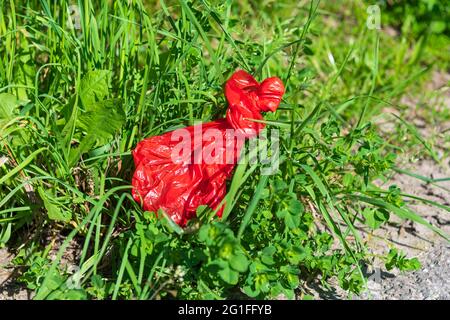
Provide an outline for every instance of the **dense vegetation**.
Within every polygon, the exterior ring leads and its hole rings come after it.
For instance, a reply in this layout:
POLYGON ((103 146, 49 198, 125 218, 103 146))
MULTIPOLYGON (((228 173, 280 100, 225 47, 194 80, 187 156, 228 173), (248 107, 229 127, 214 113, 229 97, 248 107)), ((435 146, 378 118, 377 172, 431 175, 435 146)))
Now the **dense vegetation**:
MULTIPOLYGON (((60 1, 56 4, 49 0, 0 1, 0 244, 14 251, 19 281, 34 291, 37 299, 148 299, 172 297, 194 299, 239 297, 276 298, 282 294, 288 298, 311 298, 304 285, 319 280, 326 287, 332 278, 351 295, 364 291, 368 268, 376 258, 404 271, 420 268, 418 259, 406 256, 392 245, 383 257, 375 257, 366 244, 366 234, 388 222, 394 216, 424 224, 444 237, 449 237, 407 207, 411 196, 393 185, 381 189, 374 181, 384 181, 412 151, 439 161, 446 156, 434 150, 435 136, 424 139, 405 117, 409 109, 398 102, 405 93, 420 93, 436 67, 449 70, 448 7, 445 1, 411 1, 401 7, 381 6, 382 30, 366 28, 368 1, 158 1, 60 1), (247 162, 238 165, 229 187, 224 218, 213 218, 210 209, 200 206, 197 218, 183 230, 162 215, 143 211, 131 196, 130 178, 134 168, 130 151, 141 139, 201 121, 222 117, 226 108, 222 84, 239 67, 252 73, 259 80, 276 74, 284 81, 287 91, 279 111, 266 117, 268 127, 280 130, 280 166, 276 175, 261 175, 261 167, 247 162), (382 135, 375 124, 387 106, 399 112, 386 117, 397 126, 387 137, 382 135), (398 32, 394 37, 385 32, 387 25, 398 32), (76 267, 62 261, 72 260, 76 267)), ((448 112, 426 114, 429 118, 450 119, 448 112)), ((432 203, 448 211, 447 205, 432 203)))

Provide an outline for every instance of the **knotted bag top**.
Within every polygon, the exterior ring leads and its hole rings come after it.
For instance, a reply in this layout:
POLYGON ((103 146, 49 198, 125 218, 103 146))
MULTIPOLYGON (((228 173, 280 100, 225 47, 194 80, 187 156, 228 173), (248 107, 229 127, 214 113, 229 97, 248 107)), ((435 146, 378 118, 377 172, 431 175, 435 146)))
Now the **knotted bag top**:
POLYGON ((252 121, 253 120, 264 120, 260 112, 275 112, 278 107, 284 93, 285 89, 281 80, 277 77, 266 78, 263 82, 259 83, 249 74, 243 70, 239 70, 234 73, 226 83, 225 88, 225 95, 229 105, 226 115, 227 122, 235 129, 240 130, 247 137, 251 137, 257 135, 264 127, 264 123, 252 121))
POLYGON ((176 223, 184 227, 187 221, 195 217, 198 206, 205 205, 218 210, 216 215, 221 216, 225 204, 223 200, 226 194, 226 182, 231 176, 242 146, 237 137, 238 134, 246 138, 256 137, 266 124, 253 120, 263 120, 261 113, 269 111, 273 112, 277 109, 284 91, 284 87, 280 79, 275 77, 265 79, 262 83, 258 83, 253 77, 244 71, 240 70, 232 75, 225 85, 225 95, 229 105, 226 114, 226 118, 180 129, 157 136, 150 137, 140 141, 132 152, 136 168, 132 181, 133 187, 132 193, 135 200, 142 204, 143 209, 157 213, 161 208, 176 223), (197 163, 198 155, 208 154, 208 149, 217 156, 219 160, 210 163, 202 159, 197 163), (189 162, 174 161, 180 158, 178 151, 180 146, 187 151, 183 159, 187 160, 194 159, 189 162), (209 130, 214 130, 219 140, 207 138, 209 130), (180 130, 184 132, 182 141, 173 137, 180 130), (203 151, 197 154, 195 150, 203 151), (229 150, 232 156, 228 157, 229 150))

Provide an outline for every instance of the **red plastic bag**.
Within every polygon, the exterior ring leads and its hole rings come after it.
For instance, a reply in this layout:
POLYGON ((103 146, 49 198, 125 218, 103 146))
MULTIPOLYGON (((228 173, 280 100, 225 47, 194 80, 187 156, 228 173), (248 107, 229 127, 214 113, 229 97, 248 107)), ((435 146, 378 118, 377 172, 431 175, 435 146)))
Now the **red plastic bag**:
MULTIPOLYGON (((217 210, 226 193, 226 181, 232 174, 232 170, 237 162, 244 139, 255 137, 264 128, 265 124, 251 120, 264 120, 260 112, 275 112, 285 91, 282 81, 276 77, 266 79, 260 84, 250 75, 244 71, 240 70, 235 72, 225 85, 225 95, 228 102, 228 108, 226 118, 169 132, 162 135, 145 139, 137 144, 136 148, 132 151, 136 168, 132 181, 133 188, 132 192, 134 199, 143 205, 144 210, 155 212, 162 208, 179 226, 185 226, 188 220, 195 217, 198 206, 205 205, 217 210)), ((223 203, 217 214, 221 217, 223 210, 223 203)))

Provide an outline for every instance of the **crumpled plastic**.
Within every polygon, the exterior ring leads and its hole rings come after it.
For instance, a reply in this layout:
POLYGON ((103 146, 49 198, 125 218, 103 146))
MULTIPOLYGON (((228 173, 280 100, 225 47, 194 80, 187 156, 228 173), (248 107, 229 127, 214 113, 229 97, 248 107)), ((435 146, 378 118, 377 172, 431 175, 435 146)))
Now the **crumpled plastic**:
POLYGON ((225 96, 228 102, 226 118, 185 128, 174 135, 174 131, 169 132, 140 141, 132 152, 136 169, 132 179, 133 188, 132 192, 133 198, 141 204, 145 210, 157 213, 160 208, 176 223, 182 227, 186 225, 187 221, 195 217, 197 208, 201 205, 206 205, 213 209, 218 209, 217 216, 222 217, 224 206, 222 201, 226 194, 226 181, 231 177, 233 169, 238 160, 243 143, 237 136, 247 139, 257 136, 266 124, 252 120, 263 120, 262 112, 275 112, 278 107, 285 90, 282 81, 276 77, 267 78, 259 84, 250 74, 242 70, 237 70, 225 84, 225 96), (214 131, 214 135, 207 134, 214 131))

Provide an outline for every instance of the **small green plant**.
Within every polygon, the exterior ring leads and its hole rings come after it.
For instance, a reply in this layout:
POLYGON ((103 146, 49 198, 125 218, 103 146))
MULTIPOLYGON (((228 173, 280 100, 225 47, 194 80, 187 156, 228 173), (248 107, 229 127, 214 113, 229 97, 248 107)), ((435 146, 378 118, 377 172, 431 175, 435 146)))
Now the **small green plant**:
POLYGON ((417 258, 407 259, 405 254, 401 252, 400 252, 396 249, 391 249, 387 255, 385 265, 387 270, 391 270, 395 267, 402 271, 409 271, 416 270, 420 269, 421 265, 418 259, 417 258))

